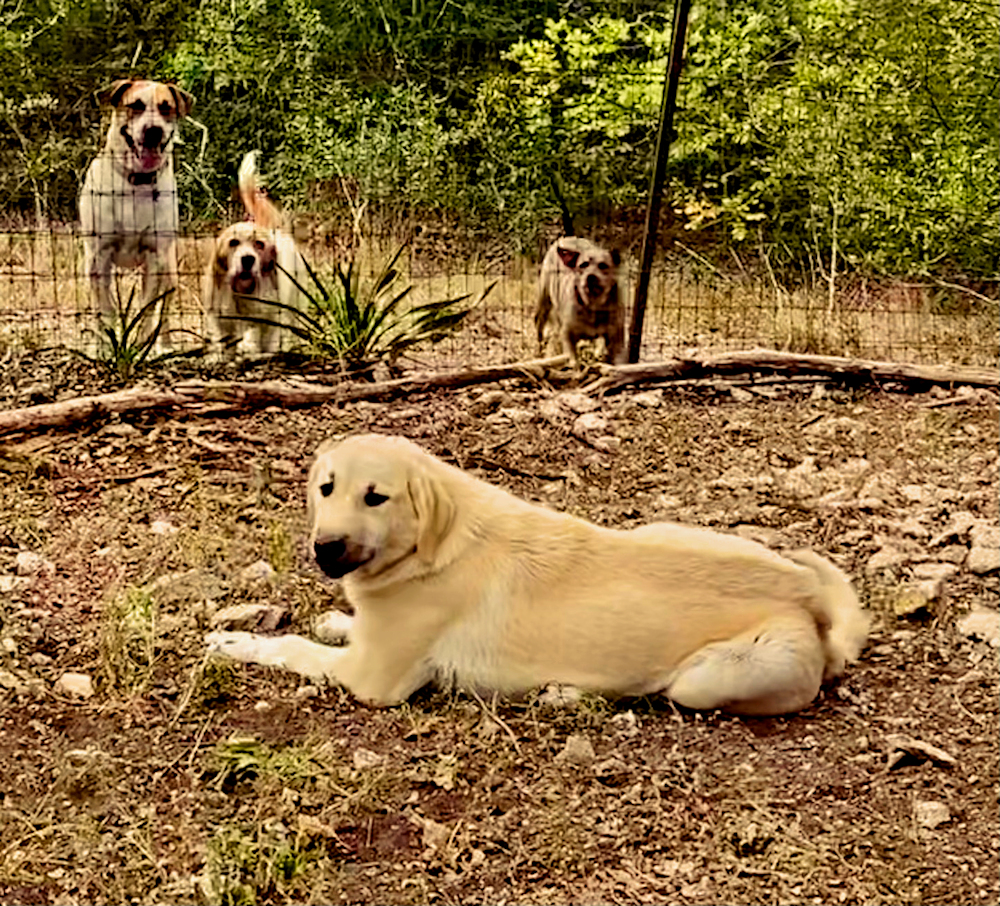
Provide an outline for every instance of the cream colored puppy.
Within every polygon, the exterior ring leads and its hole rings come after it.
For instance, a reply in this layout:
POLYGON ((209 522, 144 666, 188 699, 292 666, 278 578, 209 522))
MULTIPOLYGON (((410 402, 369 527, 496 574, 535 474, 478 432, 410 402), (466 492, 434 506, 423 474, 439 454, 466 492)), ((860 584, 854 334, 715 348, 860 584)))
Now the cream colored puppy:
POLYGON ((747 539, 664 522, 626 531, 611 530, 520 500, 437 459, 406 439, 367 434, 320 448, 307 481, 312 546, 319 566, 331 577, 340 578, 355 611, 346 648, 333 648, 296 636, 266 637, 240 632, 211 632, 209 649, 241 660, 283 667, 310 677, 340 683, 361 699, 381 705, 397 703, 437 676, 466 687, 512 693, 556 682, 623 696, 664 693, 682 706, 758 715, 787 713, 802 708, 816 696, 823 679, 838 675, 860 653, 869 623, 845 575, 831 563, 808 551, 787 559, 747 539))
POLYGON ((260 189, 257 183, 256 159, 258 151, 246 154, 239 169, 240 194, 250 220, 233 224, 221 232, 214 243, 203 281, 202 295, 206 318, 206 336, 223 357, 277 352, 280 346, 281 326, 287 320, 289 308, 294 308, 300 297, 305 267, 292 235, 283 228, 283 216, 260 189))

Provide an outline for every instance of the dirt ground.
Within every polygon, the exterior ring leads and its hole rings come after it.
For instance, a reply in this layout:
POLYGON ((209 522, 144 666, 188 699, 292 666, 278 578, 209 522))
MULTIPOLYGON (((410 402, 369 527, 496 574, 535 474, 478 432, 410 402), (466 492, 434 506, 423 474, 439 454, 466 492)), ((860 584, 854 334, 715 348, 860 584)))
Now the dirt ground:
MULTIPOLYGON (((0 450, 0 898, 3 904, 164 903, 742 903, 991 904, 998 903, 997 410, 992 395, 837 388, 818 382, 720 382, 623 392, 600 400, 515 381, 497 386, 356 405, 186 421, 145 415, 11 442, 0 450), (303 482, 312 449, 330 435, 366 431, 405 434, 436 454, 524 497, 616 527, 668 519, 744 534, 779 549, 809 545, 848 570, 875 618, 863 658, 800 715, 758 720, 678 711, 662 700, 487 701, 461 693, 426 690, 405 706, 376 711, 277 671, 206 661, 202 640, 225 606, 267 604, 249 618, 268 630, 309 632, 315 616, 342 603, 338 588, 311 566, 304 547, 303 482)), ((47 360, 33 380, 5 380, 4 406, 81 392, 94 374, 47 360)))

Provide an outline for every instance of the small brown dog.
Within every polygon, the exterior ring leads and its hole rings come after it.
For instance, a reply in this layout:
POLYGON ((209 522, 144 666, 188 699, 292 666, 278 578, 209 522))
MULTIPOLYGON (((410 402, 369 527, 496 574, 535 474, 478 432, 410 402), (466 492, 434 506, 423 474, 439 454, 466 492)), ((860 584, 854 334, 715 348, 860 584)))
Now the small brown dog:
POLYGON ((301 256, 290 233, 282 228, 283 216, 258 187, 256 179, 256 152, 250 152, 244 158, 239 171, 239 190, 250 220, 230 225, 216 239, 203 282, 203 296, 208 338, 225 358, 239 354, 274 353, 279 349, 281 326, 287 319, 287 307, 293 307, 300 296, 304 267, 301 256))
POLYGON ((605 338, 606 362, 617 364, 625 363, 625 310, 620 298, 617 271, 621 260, 618 250, 609 251, 583 238, 570 236, 558 240, 550 247, 543 260, 537 290, 537 303, 535 317, 540 353, 544 350, 546 325, 551 324, 553 333, 560 340, 563 352, 569 355, 574 368, 579 365, 576 348, 581 339, 605 338))

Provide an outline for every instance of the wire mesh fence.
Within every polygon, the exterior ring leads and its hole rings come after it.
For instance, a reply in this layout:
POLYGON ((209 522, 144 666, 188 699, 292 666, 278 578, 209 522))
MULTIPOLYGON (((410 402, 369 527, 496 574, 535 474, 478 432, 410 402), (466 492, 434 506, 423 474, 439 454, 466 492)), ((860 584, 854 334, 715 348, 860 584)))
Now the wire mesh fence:
MULTIPOLYGON (((547 247, 568 228, 622 254, 621 298, 631 301, 669 32, 668 3, 548 4, 486 41, 481 25, 501 7, 484 1, 478 13, 476 39, 459 45, 443 7, 419 4, 421 36, 405 48, 388 26, 358 52, 337 52, 353 26, 332 20, 322 4, 278 3, 284 21, 253 5, 237 14, 215 1, 191 7, 190 16, 137 37, 134 27, 58 23, 63 43, 91 49, 44 74, 45 36, 15 17, 10 25, 25 35, 23 80, 7 75, 0 147, 0 351, 59 345, 93 352, 100 337, 100 311, 145 303, 144 271, 162 271, 173 346, 194 347, 206 336, 206 275, 217 267, 215 243, 223 229, 247 216, 236 189, 238 165, 247 151, 262 147, 261 170, 301 254, 327 290, 338 290, 337 266, 374 278, 401 247, 399 286, 410 286, 408 305, 489 292, 456 334, 410 353, 421 362, 494 362, 538 353, 534 319, 539 263, 547 247), (87 169, 110 143, 132 152, 127 124, 137 111, 97 105, 96 91, 140 69, 184 85, 194 96, 194 108, 169 117, 177 139, 162 155, 174 172, 160 171, 140 153, 106 175, 144 214, 111 209, 98 218, 79 205, 87 169), (172 213, 164 202, 176 185, 177 237, 171 255, 172 213), (106 248, 99 265, 87 243, 106 248)), ((987 38, 997 12, 986 4, 928 0, 906 19, 907 4, 880 0, 869 13, 843 11, 844 36, 809 39, 802 14, 822 15, 819 5, 792 0, 767 4, 695 4, 642 345, 643 359, 752 346, 929 363, 995 364, 997 357, 997 64, 987 38), (925 43, 924 77, 942 53, 958 56, 921 89, 908 56, 914 41, 925 43), (975 37, 957 51, 946 42, 964 30, 975 37), (982 55, 987 71, 954 75, 982 55), (854 55, 834 73, 832 61, 847 46, 854 55), (897 33, 895 50, 874 40, 897 33)))

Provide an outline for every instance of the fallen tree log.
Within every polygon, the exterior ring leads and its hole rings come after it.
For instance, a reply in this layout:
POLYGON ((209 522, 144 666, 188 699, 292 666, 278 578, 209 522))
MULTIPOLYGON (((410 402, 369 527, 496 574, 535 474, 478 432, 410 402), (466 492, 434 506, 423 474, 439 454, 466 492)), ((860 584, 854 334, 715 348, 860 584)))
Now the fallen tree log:
POLYGON ((936 385, 960 385, 996 389, 1000 383, 1000 372, 996 369, 967 366, 941 366, 886 362, 843 357, 787 353, 764 349, 744 351, 670 360, 663 362, 603 367, 601 376, 581 389, 585 392, 607 394, 631 385, 749 373, 828 376, 832 378, 853 378, 877 383, 887 381, 936 385))
MULTIPOLYGON (((290 379, 255 382, 221 381, 188 381, 169 388, 137 388, 0 412, 0 436, 27 434, 51 428, 75 427, 114 414, 152 410, 204 416, 259 409, 272 405, 291 407, 391 398, 408 393, 473 385, 520 377, 541 380, 550 371, 567 363, 566 355, 486 367, 474 367, 437 374, 417 374, 395 380, 373 383, 343 381, 329 385, 290 379)), ((812 375, 880 381, 969 386, 996 389, 1000 383, 998 370, 965 366, 927 366, 828 356, 792 354, 759 349, 625 366, 602 366, 601 376, 581 389, 585 392, 607 394, 632 385, 745 373, 769 373, 793 375, 812 375)))
POLYGON ((365 399, 389 398, 406 393, 465 386, 519 377, 528 377, 540 380, 548 370, 565 364, 569 357, 561 355, 491 367, 475 367, 437 374, 418 374, 403 378, 375 383, 359 383, 343 381, 330 385, 285 379, 259 382, 213 381, 187 381, 168 388, 137 388, 0 412, 0 436, 31 433, 47 429, 73 427, 116 414, 151 410, 180 412, 187 415, 219 415, 235 411, 249 411, 275 405, 291 408, 333 402, 343 403, 365 399))

